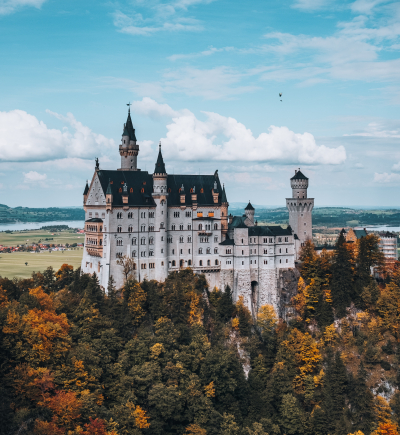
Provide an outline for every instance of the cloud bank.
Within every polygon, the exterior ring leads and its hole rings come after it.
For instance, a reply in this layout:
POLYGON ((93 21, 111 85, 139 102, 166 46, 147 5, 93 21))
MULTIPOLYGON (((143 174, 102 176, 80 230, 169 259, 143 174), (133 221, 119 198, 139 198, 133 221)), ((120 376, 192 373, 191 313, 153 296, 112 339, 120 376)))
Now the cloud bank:
POLYGON ((206 118, 205 122, 199 119, 187 109, 177 112, 165 104, 160 104, 149 98, 143 98, 143 100, 135 102, 132 107, 136 112, 149 116, 170 116, 173 121, 166 126, 168 131, 166 137, 162 139, 163 147, 166 157, 186 161, 207 161, 211 159, 221 161, 235 161, 276 162, 286 164, 298 163, 305 164, 342 164, 346 159, 346 152, 344 147, 330 148, 323 145, 317 145, 314 136, 309 133, 295 133, 286 127, 269 126, 268 131, 255 136, 245 125, 230 117, 226 117, 212 112, 203 112, 206 118))
POLYGON ((47 0, 0 0, 0 15, 3 15, 10 14, 21 8, 25 6, 29 6, 37 8, 40 8, 42 5, 47 0))
POLYGON ((13 110, 9 112, 0 112, 0 161, 7 162, 36 162, 74 157, 79 158, 92 158, 100 154, 106 154, 111 149, 116 149, 114 141, 92 131, 81 123, 69 112, 66 117, 50 111, 46 111, 69 126, 61 130, 48 128, 44 122, 22 110, 13 110))

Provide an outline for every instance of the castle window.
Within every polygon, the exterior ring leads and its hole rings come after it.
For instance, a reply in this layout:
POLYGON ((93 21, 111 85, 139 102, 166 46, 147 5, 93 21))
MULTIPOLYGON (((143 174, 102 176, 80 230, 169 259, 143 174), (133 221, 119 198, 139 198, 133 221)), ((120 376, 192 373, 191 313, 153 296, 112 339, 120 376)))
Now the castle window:
POLYGON ((199 262, 199 266, 203 266, 203 262, 201 259, 199 262))
POLYGON ((153 245, 154 243, 154 238, 152 237, 150 237, 149 242, 150 245, 153 245))
POLYGON ((215 236, 214 238, 214 242, 218 242, 218 236, 215 236))
POLYGON ((154 231, 154 226, 152 225, 150 226, 149 227, 149 231, 152 232, 154 231))
POLYGON ((146 257, 146 252, 145 251, 141 251, 141 257, 146 257))
POLYGON ((282 242, 282 238, 278 238, 278 241, 279 243, 282 242))
POLYGON ((204 193, 204 189, 202 187, 200 190, 200 193, 204 193))
POLYGON ((118 226, 117 231, 119 233, 123 232, 122 231, 122 227, 120 226, 118 226))
POLYGON ((218 254, 218 248, 214 248, 214 254, 218 254))
POLYGON ((188 249, 188 254, 191 254, 191 249, 188 249))
POLYGON ((146 245, 146 240, 143 236, 143 238, 141 238, 141 245, 146 245))
POLYGON ((179 239, 180 244, 181 243, 184 243, 184 238, 182 235, 179 239))
POLYGON ((273 238, 269 238, 269 243, 273 243, 273 238))
POLYGON ((133 188, 131 187, 130 189, 130 193, 133 193, 133 188))
POLYGON ((144 264, 141 264, 141 269, 146 269, 146 266, 148 265, 144 264))
POLYGON ((174 223, 171 227, 171 230, 175 230, 175 225, 174 223))
POLYGON ((136 257, 136 251, 134 251, 136 250, 132 251, 132 257, 136 257))
POLYGON ((230 249, 226 249, 226 254, 231 254, 232 252, 232 250, 230 249))
POLYGON ((193 188, 191 188, 190 191, 190 193, 193 193, 193 188))
POLYGON ((268 261, 266 260, 264 260, 264 264, 268 264, 268 261))
POLYGON ((149 251, 149 256, 154 256, 154 251, 152 250, 149 251))
POLYGON ((198 230, 199 229, 201 231, 203 229, 202 224, 199 224, 198 230))
POLYGON ((281 249, 279 249, 279 253, 281 253, 281 249))
POLYGON ((179 227, 181 231, 182 230, 184 229, 183 224, 182 223, 179 227))
POLYGON ((218 225, 216 222, 214 225, 214 230, 218 230, 218 225))
POLYGON ((252 249, 250 249, 250 254, 252 254, 252 249))
POLYGON ((185 216, 187 217, 191 217, 191 212, 190 211, 186 211, 185 216))
POLYGON ((192 241, 192 240, 191 236, 188 236, 187 241, 189 243, 193 242, 192 241))
POLYGON ((257 260, 254 260, 254 264, 257 264, 257 260))
POLYGON ((203 217, 203 212, 197 212, 197 218, 199 218, 203 217))
POLYGON ((242 244, 244 243, 244 239, 241 240, 242 244))
POLYGON ((136 238, 132 238, 132 245, 136 245, 136 238))
POLYGON ((180 212, 174 212, 174 217, 180 217, 180 212))
POLYGON ((164 229, 164 224, 162 221, 160 224, 160 229, 164 229))
POLYGON ((144 188, 141 188, 141 193, 144 193, 145 192, 144 188))
POLYGON ((176 254, 175 253, 175 250, 173 248, 172 250, 172 255, 176 254))
POLYGON ((122 193, 122 188, 119 188, 119 192, 122 193))
POLYGON ((286 263, 288 263, 288 259, 286 259, 286 263))
POLYGON ((306 222, 305 221, 304 226, 306 226, 306 222))
POLYGON ((198 252, 199 254, 203 254, 203 249, 201 248, 199 248, 198 252))
POLYGON ((131 226, 128 227, 128 232, 132 232, 133 231, 133 227, 131 226))
POLYGON ((188 262, 188 266, 191 266, 192 264, 192 262, 189 258, 188 262))
POLYGON ((242 250, 242 255, 244 255, 244 250, 242 250))
POLYGON ((287 236, 286 238, 285 236, 285 242, 288 242, 289 241, 287 236))
POLYGON ((141 232, 145 232, 146 231, 145 228, 146 228, 145 225, 142 225, 141 228, 141 232))
POLYGON ((252 264, 252 260, 250 260, 250 264, 252 264))
POLYGON ((172 262, 172 267, 175 267, 176 266, 176 262, 174 259, 172 262))
POLYGON ((154 269, 155 267, 155 263, 149 263, 149 269, 154 269))
POLYGON ((191 226, 192 228, 191 224, 189 224, 187 229, 190 231, 192 229, 191 226))
POLYGON ((286 253, 288 253, 288 248, 286 248, 286 253))
POLYGON ((280 263, 282 262, 281 258, 280 261, 279 259, 280 263))
POLYGON ((171 193, 171 188, 168 188, 168 193, 171 193))
POLYGON ((154 218, 155 214, 154 212, 149 212, 149 218, 154 218))
POLYGON ((207 265, 210 266, 211 265, 211 261, 209 260, 207 260, 207 265))
POLYGON ((268 250, 266 249, 264 249, 264 254, 268 254, 268 250))
POLYGON ((216 258, 215 263, 215 265, 218 266, 219 264, 218 260, 216 258))
POLYGON ((164 266, 164 262, 162 260, 161 265, 162 266, 164 266))
POLYGON ((143 181, 143 185, 146 185, 146 181, 143 181))
POLYGON ((242 261, 242 265, 244 265, 244 261, 242 261))
POLYGON ((172 243, 172 237, 168 237, 167 239, 167 243, 172 243))

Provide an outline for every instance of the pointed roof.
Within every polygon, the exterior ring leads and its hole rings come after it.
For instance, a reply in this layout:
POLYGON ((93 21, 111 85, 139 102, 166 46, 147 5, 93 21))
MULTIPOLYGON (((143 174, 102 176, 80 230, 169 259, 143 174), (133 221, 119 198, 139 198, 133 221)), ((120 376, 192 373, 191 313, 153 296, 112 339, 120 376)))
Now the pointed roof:
POLYGON ((227 198, 224 185, 223 186, 222 194, 221 198, 221 202, 223 203, 227 203, 227 201, 228 203, 227 198))
POLYGON ((159 152, 157 160, 155 167, 154 173, 157 174, 166 174, 165 164, 164 163, 161 150, 161 140, 159 143, 159 152))
POLYGON ((255 210, 253 206, 251 205, 250 200, 248 204, 245 209, 245 210, 249 210, 253 211, 255 210))
POLYGON ((86 180, 86 184, 83 195, 87 195, 87 194, 89 190, 88 180, 87 182, 86 180))
POLYGON ((106 195, 110 195, 112 194, 111 183, 111 179, 109 179, 108 187, 107 188, 106 195))
POLYGON ((291 180, 295 180, 299 179, 308 180, 308 177, 305 176, 300 170, 300 168, 291 179, 291 180))
POLYGON ((125 122, 124 127, 123 136, 128 136, 130 140, 135 141, 136 143, 137 138, 136 140, 135 130, 133 126, 132 119, 131 121, 130 108, 128 111, 128 115, 126 123, 125 122))

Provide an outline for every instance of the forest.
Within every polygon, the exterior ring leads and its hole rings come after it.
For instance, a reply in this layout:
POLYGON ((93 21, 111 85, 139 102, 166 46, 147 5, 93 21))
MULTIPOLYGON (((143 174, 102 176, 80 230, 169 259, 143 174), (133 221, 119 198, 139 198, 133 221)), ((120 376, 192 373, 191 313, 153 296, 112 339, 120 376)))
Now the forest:
POLYGON ((400 330, 400 270, 397 263, 387 267, 378 249, 378 238, 372 234, 362 238, 355 244, 347 243, 341 233, 334 250, 317 255, 311 242, 304 245, 297 292, 287 309, 290 314, 286 320, 278 318, 272 305, 261 306, 255 317, 246 307, 242 298, 233 302, 231 289, 209 289, 205 277, 187 269, 170 274, 165 282, 148 281, 138 282, 128 273, 123 288, 117 289, 111 276, 106 292, 100 287, 96 275, 86 275, 65 264, 57 272, 50 268, 27 279, 0 279, 0 433, 6 435, 141 435, 175 434, 198 435, 398 435, 400 419, 400 330), (372 265, 380 275, 378 281, 370 275, 372 265))

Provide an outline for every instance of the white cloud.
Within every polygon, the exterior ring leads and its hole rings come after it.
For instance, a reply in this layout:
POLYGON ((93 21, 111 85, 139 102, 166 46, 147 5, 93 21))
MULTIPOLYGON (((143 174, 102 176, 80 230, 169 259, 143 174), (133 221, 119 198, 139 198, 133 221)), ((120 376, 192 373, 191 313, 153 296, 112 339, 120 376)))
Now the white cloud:
POLYGON ((329 0, 296 0, 293 5, 292 7, 298 9, 314 11, 315 10, 321 9, 327 6, 330 2, 329 0))
POLYGON ((364 137, 385 138, 400 138, 400 128, 394 128, 389 130, 385 128, 385 126, 380 123, 376 122, 370 122, 366 130, 362 132, 351 134, 346 134, 343 136, 357 136, 364 137))
POLYGON ((27 6, 38 8, 40 8, 42 5, 47 0, 0 0, 0 15, 4 15, 12 13, 21 8, 27 6))
POLYGON ((372 13, 373 9, 377 6, 383 3, 386 3, 390 0, 357 0, 350 5, 351 10, 355 13, 366 14, 368 15, 372 13))
POLYGON ((400 182, 400 174, 390 173, 385 173, 375 173, 374 176, 374 182, 381 183, 396 183, 400 182))
POLYGON ((400 172, 400 162, 397 163, 392 166, 392 171, 396 172, 400 172))
MULTIPOLYGON (((206 121, 200 121, 191 111, 185 110, 174 116, 171 123, 167 125, 167 135, 162 140, 164 152, 167 158, 188 161, 208 161, 212 160, 244 162, 248 161, 260 163, 269 162, 312 164, 342 164, 346 159, 346 152, 344 147, 330 148, 323 145, 317 145, 314 136, 309 133, 300 134, 292 132, 286 127, 271 126, 267 132, 255 137, 251 131, 235 119, 210 112, 203 112, 206 116, 206 121)), ((151 103, 154 108, 157 104, 151 103)), ((162 105, 165 112, 165 105, 162 105)))
POLYGON ((212 55, 216 53, 225 52, 229 52, 234 50, 234 47, 227 47, 217 48, 212 46, 205 50, 204 50, 198 53, 182 54, 175 54, 168 57, 166 58, 172 61, 180 60, 185 59, 189 59, 212 55))
POLYGON ((27 173, 24 173, 24 181, 25 183, 29 183, 43 181, 47 179, 47 175, 45 174, 41 174, 35 171, 31 171, 27 173))
POLYGON ((75 119, 71 112, 64 116, 47 110, 47 112, 69 125, 70 129, 66 127, 62 130, 48 128, 44 122, 22 110, 13 110, 9 112, 0 112, 0 161, 42 161, 67 158, 67 157, 90 158, 100 155, 115 147, 114 141, 94 132, 75 119))
POLYGON ((162 117, 167 117, 171 118, 175 116, 179 116, 179 112, 174 110, 167 104, 159 104, 154 100, 148 97, 144 97, 141 101, 135 101, 132 103, 131 110, 137 113, 154 119, 158 119, 162 117))

